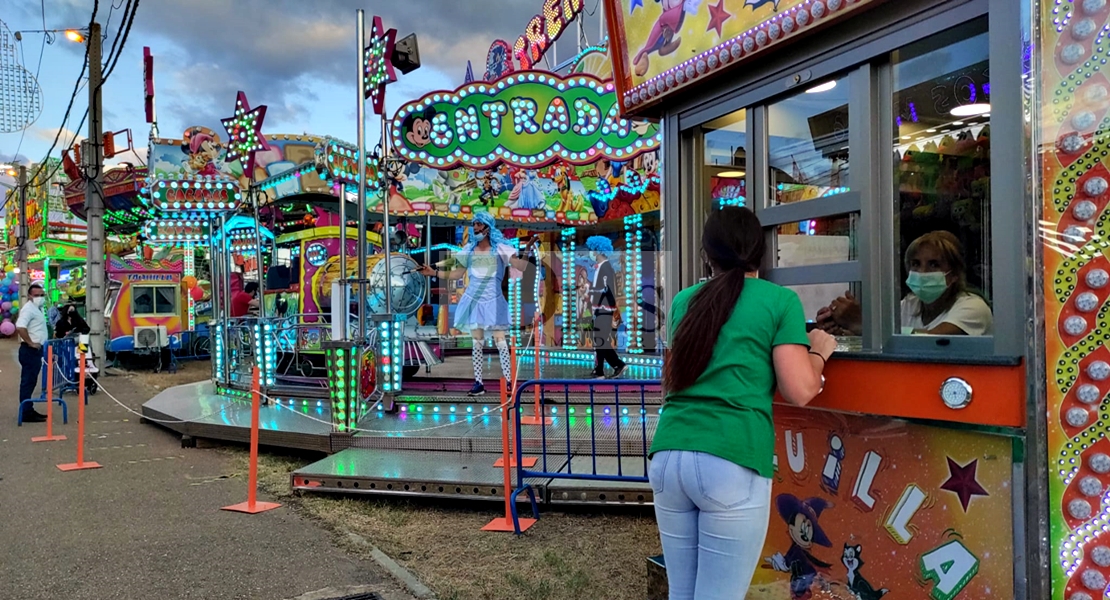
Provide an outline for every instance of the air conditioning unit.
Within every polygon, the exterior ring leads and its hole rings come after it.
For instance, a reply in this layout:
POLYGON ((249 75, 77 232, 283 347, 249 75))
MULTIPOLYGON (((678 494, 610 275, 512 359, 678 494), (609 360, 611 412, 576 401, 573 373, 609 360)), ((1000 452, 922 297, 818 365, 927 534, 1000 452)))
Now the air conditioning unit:
POLYGON ((169 337, 165 326, 143 326, 135 328, 133 338, 134 342, 133 346, 135 350, 150 349, 160 349, 169 346, 169 337))

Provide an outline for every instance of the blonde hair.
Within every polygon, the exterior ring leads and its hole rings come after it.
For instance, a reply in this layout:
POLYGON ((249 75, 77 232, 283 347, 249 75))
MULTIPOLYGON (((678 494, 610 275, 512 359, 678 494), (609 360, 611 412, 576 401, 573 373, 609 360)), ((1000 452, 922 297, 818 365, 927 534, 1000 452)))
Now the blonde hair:
POLYGON ((938 230, 923 235, 914 240, 907 249, 904 258, 904 266, 907 273, 911 270, 911 262, 921 248, 929 247, 938 252, 949 268, 948 275, 954 275, 956 280, 934 304, 942 312, 949 310, 958 298, 967 291, 966 270, 966 264, 963 257, 963 246, 955 235, 948 231, 938 230))

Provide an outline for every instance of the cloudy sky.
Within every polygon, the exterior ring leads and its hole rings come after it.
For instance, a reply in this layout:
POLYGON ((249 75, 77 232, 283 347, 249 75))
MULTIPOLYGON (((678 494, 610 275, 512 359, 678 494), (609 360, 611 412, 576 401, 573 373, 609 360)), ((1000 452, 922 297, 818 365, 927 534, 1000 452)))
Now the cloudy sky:
MULTIPOLYGON (((481 77, 489 44, 499 38, 514 42, 532 16, 541 10, 543 0, 393 0, 372 2, 349 0, 142 0, 117 67, 104 87, 104 128, 115 131, 130 129, 138 146, 145 146, 149 129, 143 115, 142 49, 149 45, 155 57, 156 104, 160 136, 179 137, 187 125, 205 125, 223 134, 219 119, 230 114, 238 89, 245 92, 252 105, 268 104, 264 132, 329 135, 352 142, 356 140, 355 10, 376 11, 401 37, 413 32, 418 34, 423 67, 389 87, 387 110, 394 110, 406 101, 430 91, 454 87, 462 82, 468 58, 473 62, 476 75, 481 77)), ((0 163, 18 158, 35 162, 44 156, 63 121, 64 112, 82 65, 84 47, 60 37, 39 56, 44 35, 26 31, 87 26, 93 11, 94 0, 44 0, 45 28, 39 0, 0 0, 0 18, 12 32, 23 31, 21 62, 32 73, 36 72, 43 92, 43 113, 23 134, 0 134, 0 163)), ((106 54, 122 23, 124 1, 100 0, 97 18, 104 28, 106 54)), ((589 42, 597 43, 601 26, 598 0, 586 0, 585 31, 589 42)), ((66 144, 87 106, 87 91, 82 87, 66 128, 66 144)), ((557 44, 558 59, 573 57, 577 41, 572 30, 557 44)))

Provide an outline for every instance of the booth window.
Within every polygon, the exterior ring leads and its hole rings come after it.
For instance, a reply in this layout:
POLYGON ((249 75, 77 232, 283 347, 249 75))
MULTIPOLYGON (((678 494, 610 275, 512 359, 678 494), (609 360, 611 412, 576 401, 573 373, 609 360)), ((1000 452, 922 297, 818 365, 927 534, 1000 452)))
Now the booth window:
POLYGON ((986 336, 994 334, 991 307, 990 162, 990 95, 988 37, 985 20, 944 32, 891 53, 892 88, 894 191, 894 273, 900 279, 893 333, 904 335, 986 336))
POLYGON ((858 242, 861 194, 850 187, 849 132, 852 74, 813 82, 790 96, 770 103, 762 110, 765 147, 761 172, 766 191, 765 199, 757 209, 768 236, 770 252, 763 267, 769 279, 798 293, 808 320, 840 335, 845 349, 859 348, 862 322, 857 310, 844 312, 841 318, 852 326, 834 327, 828 312, 835 303, 843 304, 862 295, 858 242))
POLYGON ((772 206, 816 199, 849 191, 849 78, 843 78, 815 83, 803 92, 767 106, 768 150, 767 148, 769 196, 772 206))
POLYGON ((132 290, 132 315, 173 315, 177 313, 177 300, 178 288, 169 286, 134 286, 132 290))
POLYGON ((702 128, 704 136, 703 163, 703 180, 708 187, 705 191, 713 209, 719 209, 725 206, 748 206, 746 179, 748 167, 748 126, 747 111, 742 109, 705 124, 702 128))

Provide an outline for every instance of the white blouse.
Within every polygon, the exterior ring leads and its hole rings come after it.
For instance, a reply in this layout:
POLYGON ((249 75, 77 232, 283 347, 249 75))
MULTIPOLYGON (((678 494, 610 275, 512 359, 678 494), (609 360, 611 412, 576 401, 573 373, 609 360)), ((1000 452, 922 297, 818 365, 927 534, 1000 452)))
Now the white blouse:
POLYGON ((993 334, 993 316, 990 308, 980 296, 965 292, 959 296, 951 308, 937 317, 927 324, 923 323, 920 313, 922 304, 915 295, 909 294, 901 302, 901 326, 903 334, 908 334, 916 329, 931 330, 943 323, 949 323, 958 327, 969 336, 985 336, 993 334))

